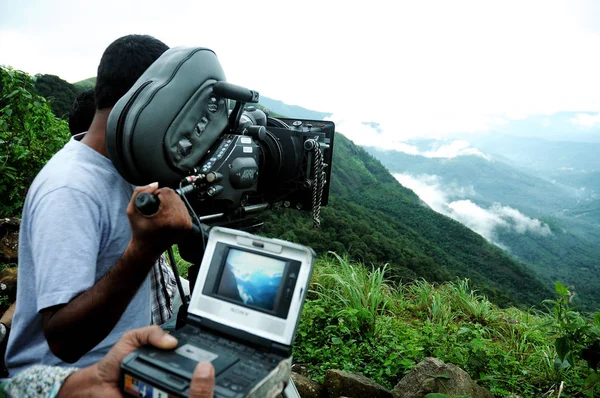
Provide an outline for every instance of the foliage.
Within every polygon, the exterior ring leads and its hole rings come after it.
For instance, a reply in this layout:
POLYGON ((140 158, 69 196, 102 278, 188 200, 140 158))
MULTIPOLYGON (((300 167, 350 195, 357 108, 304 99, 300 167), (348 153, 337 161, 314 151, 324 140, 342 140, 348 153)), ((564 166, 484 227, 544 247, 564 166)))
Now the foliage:
POLYGON ((547 300, 548 307, 553 316, 551 320, 551 328, 549 335, 553 337, 556 354, 553 362, 555 375, 558 381, 563 381, 572 373, 575 366, 580 362, 585 361, 589 369, 589 373, 582 391, 589 397, 593 397, 596 385, 600 385, 599 365, 600 361, 600 312, 597 313, 593 319, 589 319, 574 310, 570 303, 572 296, 570 291, 558 281, 555 285, 555 290, 558 296, 555 300, 547 300))
MULTIPOLYGON (((548 359, 556 358, 560 351, 555 348, 560 337, 553 334, 555 314, 532 309, 524 311, 513 307, 503 309, 493 304, 483 295, 472 289, 470 281, 465 279, 435 285, 420 279, 392 289, 387 278, 387 268, 373 268, 352 262, 346 257, 330 253, 320 257, 313 275, 308 298, 305 303, 294 346, 294 362, 304 365, 310 378, 322 382, 326 370, 332 368, 363 374, 390 389, 419 362, 429 355, 461 367, 483 386, 498 396, 514 394, 530 397, 541 396, 557 390, 557 381, 564 381, 563 396, 571 396, 583 393, 590 368, 582 361, 576 361, 558 380, 553 363, 549 367, 548 359)), ((600 323, 600 314, 595 321, 600 323)))
POLYGON ((389 294, 392 288, 385 284, 385 267, 369 271, 364 267, 351 267, 347 255, 343 258, 332 252, 339 262, 340 267, 332 267, 330 263, 323 263, 320 272, 320 282, 317 286, 319 295, 325 294, 332 295, 339 304, 340 311, 335 314, 337 317, 352 319, 353 323, 347 323, 346 327, 358 333, 371 336, 375 333, 378 318, 388 310, 393 304, 389 294))
POLYGON ((189 268, 192 264, 188 262, 182 258, 179 252, 178 246, 174 245, 172 247, 177 269, 179 274, 182 278, 188 278, 188 270, 189 268))
POLYGON ((0 79, 3 83, 0 95, 0 196, 2 200, 0 204, 0 217, 18 215, 21 211, 27 189, 36 175, 43 166, 68 140, 70 136, 67 123, 56 118, 44 98, 34 93, 32 78, 28 74, 9 68, 1 67, 0 72, 0 79))
MULTIPOLYGON (((0 294, 0 314, 2 314, 9 308, 12 303, 15 297, 10 298, 12 294, 14 296, 14 292, 8 293, 10 292, 4 291, 0 294)), ((0 262, 0 271, 2 271, 7 268, 16 267, 17 267, 17 263, 4 263, 0 262)))
POLYGON ((45 75, 36 75, 34 87, 37 94, 46 98, 49 103, 53 113, 58 117, 67 120, 74 101, 77 95, 80 91, 73 85, 57 76, 44 74, 45 75))

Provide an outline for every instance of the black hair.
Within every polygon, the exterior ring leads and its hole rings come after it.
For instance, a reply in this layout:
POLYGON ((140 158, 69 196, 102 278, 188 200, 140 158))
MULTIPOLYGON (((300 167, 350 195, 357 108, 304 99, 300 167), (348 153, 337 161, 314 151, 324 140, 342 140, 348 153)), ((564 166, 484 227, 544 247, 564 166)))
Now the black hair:
POLYGON ((87 131, 91 124, 96 110, 94 96, 94 89, 88 88, 77 95, 71 109, 68 120, 69 128, 72 135, 75 135, 87 131))
POLYGON ((148 35, 127 35, 116 40, 108 46, 102 56, 98 69, 95 91, 96 109, 111 108, 134 84, 150 65, 170 48, 158 39, 148 35))

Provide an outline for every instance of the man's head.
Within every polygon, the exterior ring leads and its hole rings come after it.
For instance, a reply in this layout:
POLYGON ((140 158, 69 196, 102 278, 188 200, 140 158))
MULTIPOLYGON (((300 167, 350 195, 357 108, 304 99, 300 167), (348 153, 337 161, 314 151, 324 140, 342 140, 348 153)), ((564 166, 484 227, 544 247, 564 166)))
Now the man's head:
POLYGON ((169 49, 167 45, 151 36, 145 35, 129 35, 120 38, 111 43, 105 51, 99 64, 95 89, 95 98, 96 106, 98 110, 112 108, 121 97, 126 93, 153 62, 169 49))
POLYGON ((95 111, 94 89, 89 88, 78 94, 72 106, 68 122, 71 134, 74 135, 88 131, 94 117, 95 111))

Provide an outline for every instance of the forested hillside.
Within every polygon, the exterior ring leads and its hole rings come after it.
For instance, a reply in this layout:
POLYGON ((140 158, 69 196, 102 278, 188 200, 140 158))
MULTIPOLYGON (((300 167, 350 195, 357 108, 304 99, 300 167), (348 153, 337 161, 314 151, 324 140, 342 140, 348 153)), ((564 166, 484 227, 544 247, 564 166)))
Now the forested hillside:
POLYGON ((34 85, 36 93, 44 97, 48 100, 53 113, 58 117, 62 119, 66 119, 71 109, 73 103, 77 95, 82 90, 57 76, 44 74, 44 75, 36 75, 34 85))
POLYGON ((313 230, 309 215, 291 210, 281 210, 273 211, 264 217, 265 223, 261 233, 311 245, 318 252, 334 251, 349 254, 351 258, 374 264, 390 263, 390 276, 396 280, 409 281, 420 277, 439 282, 465 277, 471 278, 475 286, 501 305, 535 305, 552 294, 525 266, 517 263, 499 249, 461 224, 430 209, 411 191, 400 185, 381 163, 341 134, 337 134, 335 142, 330 205, 321 210, 322 218, 321 230, 313 230))

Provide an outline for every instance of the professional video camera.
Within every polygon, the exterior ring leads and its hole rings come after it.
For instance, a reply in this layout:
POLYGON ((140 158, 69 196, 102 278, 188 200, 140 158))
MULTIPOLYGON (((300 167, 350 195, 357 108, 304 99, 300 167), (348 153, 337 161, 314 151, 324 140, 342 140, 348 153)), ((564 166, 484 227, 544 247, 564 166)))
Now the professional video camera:
MULTIPOLYGON (((188 304, 178 277, 178 287, 184 303, 179 310, 175 334, 180 340, 179 348, 168 353, 145 349, 138 350, 123 361, 122 391, 139 396, 142 392, 187 397, 193 368, 200 360, 210 360, 215 366, 218 396, 237 397, 261 397, 287 383, 284 396, 299 396, 285 393, 294 386, 290 378, 291 349, 313 266, 314 254, 310 248, 237 230, 251 231, 262 224, 251 219, 253 213, 279 206, 312 211, 315 225, 319 225, 319 209, 328 203, 335 126, 332 122, 276 118, 250 104, 258 103, 259 93, 225 82, 225 76, 214 52, 207 48, 172 48, 155 61, 111 110, 106 129, 107 151, 118 172, 130 183, 138 186, 156 182, 161 186, 174 188, 185 202, 195 221, 198 233, 179 245, 180 256, 195 264, 188 271, 192 301, 188 304), (265 284, 255 280, 241 278, 235 273, 264 275, 265 268, 274 283, 265 284), (256 292, 256 298, 239 293, 249 284, 256 292), (253 299, 264 296, 270 299, 259 305, 253 299)), ((153 195, 141 194, 136 197, 136 207, 145 214, 154 214, 160 204, 153 195)), ((174 265, 173 251, 168 252, 174 265)))
MULTIPOLYGON (((250 104, 258 103, 259 93, 226 82, 225 75, 214 51, 204 48, 177 47, 167 51, 147 69, 125 96, 120 99, 111 112, 107 126, 107 151, 120 174, 131 183, 139 186, 154 182, 177 190, 188 206, 197 224, 216 225, 251 231, 262 224, 251 217, 254 213, 279 206, 312 211, 315 224, 319 224, 319 208, 328 203, 335 126, 333 122, 276 118, 250 104)), ((151 214, 159 207, 153 195, 138 195, 137 206, 143 212, 151 214)), ((202 259, 197 250, 180 250, 183 259, 199 264, 202 259)))

